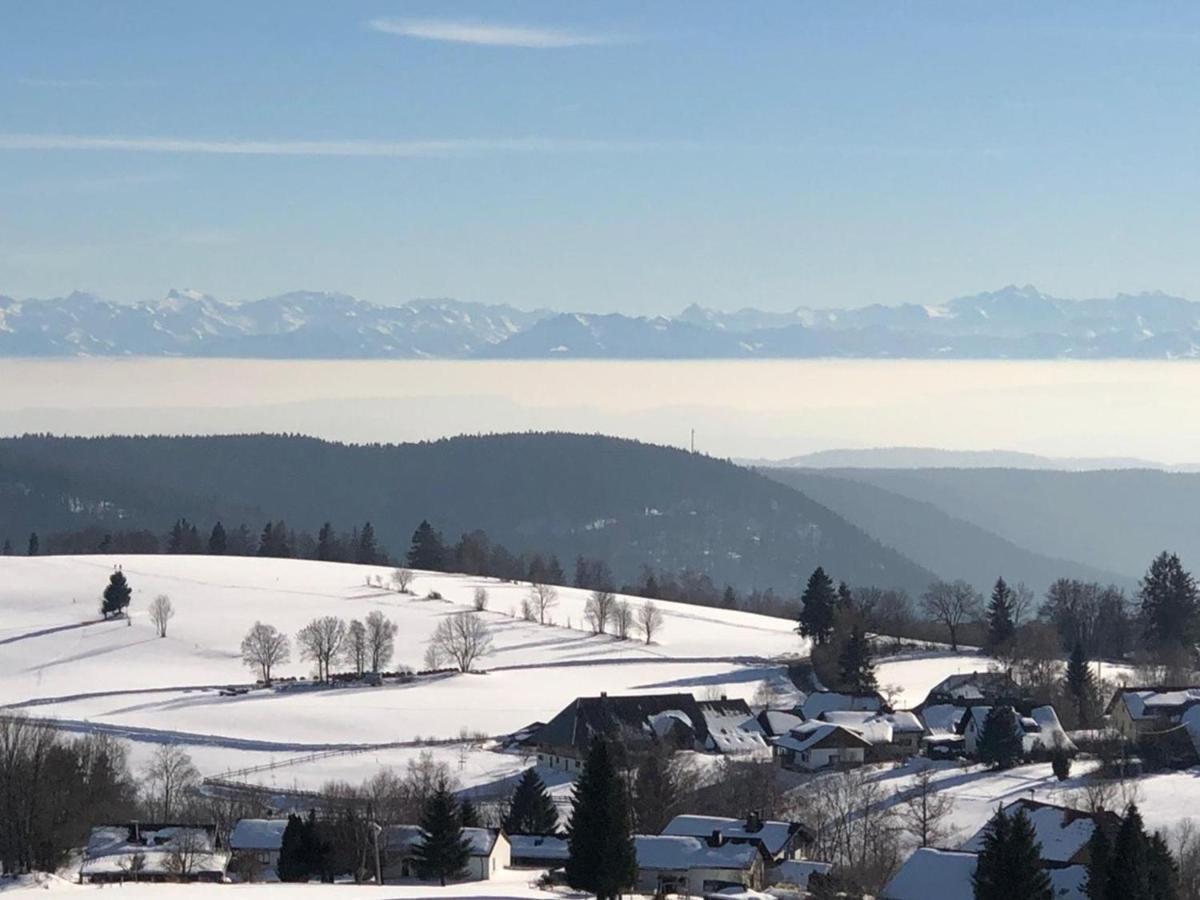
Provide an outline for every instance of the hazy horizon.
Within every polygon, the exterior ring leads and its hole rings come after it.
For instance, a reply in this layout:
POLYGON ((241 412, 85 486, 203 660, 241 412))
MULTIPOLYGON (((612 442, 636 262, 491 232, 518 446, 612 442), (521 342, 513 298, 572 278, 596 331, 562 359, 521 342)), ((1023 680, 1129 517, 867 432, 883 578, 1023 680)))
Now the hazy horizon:
POLYGON ((1200 462, 1200 421, 1189 415, 1200 384, 1200 364, 1177 361, 1034 361, 808 360, 754 361, 290 361, 157 359, 1 359, 0 380, 23 387, 0 395, 0 433, 48 432, 77 435, 169 433, 294 432, 349 442, 392 442, 432 439, 463 433, 557 430, 605 433, 686 448, 694 427, 697 449, 716 456, 747 459, 781 458, 826 449, 915 446, 962 450, 1010 450, 1060 457, 1137 457, 1169 465, 1200 462))

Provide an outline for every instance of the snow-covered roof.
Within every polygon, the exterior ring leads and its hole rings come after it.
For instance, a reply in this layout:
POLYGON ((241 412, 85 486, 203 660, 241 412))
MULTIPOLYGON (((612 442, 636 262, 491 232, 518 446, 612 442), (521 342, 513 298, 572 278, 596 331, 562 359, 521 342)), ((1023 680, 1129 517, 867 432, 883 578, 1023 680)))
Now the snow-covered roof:
POLYGON ((947 735, 959 733, 962 720, 966 713, 965 708, 949 704, 936 704, 924 707, 921 714, 926 730, 933 735, 947 735))
POLYGON ((806 889, 809 877, 813 874, 827 874, 832 868, 832 863, 812 860, 785 860, 772 868, 769 873, 769 880, 774 884, 789 884, 796 885, 802 889, 806 889))
POLYGON ((822 714, 821 720, 853 730, 870 743, 875 744, 884 744, 891 743, 893 736, 893 730, 890 722, 873 712, 869 711, 830 710, 822 714))
POLYGON ((1047 871, 1056 900, 1087 900, 1086 884, 1087 878, 1087 867, 1082 865, 1073 865, 1060 868, 1052 868, 1047 871))
POLYGON ((977 863, 977 855, 971 852, 939 850, 930 848, 919 848, 909 858, 884 888, 879 897, 883 900, 973 900, 974 894, 972 879, 977 863))
POLYGON ((1137 688, 1121 691, 1119 695, 1132 719, 1136 720, 1147 719, 1169 714, 1200 703, 1200 687, 1177 687, 1175 688, 1137 688))
POLYGON ((287 825, 287 819, 241 819, 236 824, 229 836, 229 847, 233 850, 278 850, 281 846, 283 833, 287 825))
POLYGON ((776 745, 795 752, 802 752, 815 747, 829 739, 839 739, 838 746, 868 746, 868 742, 855 731, 842 726, 823 722, 810 722, 777 739, 776 745))
POLYGON ((511 847, 511 853, 514 858, 529 858, 548 861, 559 861, 566 860, 569 855, 569 847, 566 839, 553 836, 529 835, 509 835, 509 840, 511 847))
MULTIPOLYGON (((1023 809, 1030 821, 1041 845, 1040 857, 1043 861, 1060 864, 1070 862, 1087 844, 1097 827, 1097 817, 1082 811, 1041 803, 1023 798, 1014 801, 1003 807, 1005 814, 1010 816, 1023 809)), ((959 848, 966 851, 981 852, 983 845, 987 824, 959 848)))
POLYGON ((758 720, 769 735, 781 735, 786 733, 803 722, 801 717, 791 712, 780 710, 764 710, 758 715, 758 720))
POLYGON ((187 847, 188 865, 193 873, 223 872, 228 862, 228 854, 215 852, 214 829, 206 827, 149 824, 144 826, 102 825, 91 829, 80 873, 84 878, 95 875, 116 875, 131 871, 135 855, 141 858, 141 872, 162 874, 171 872, 173 854, 183 845, 187 847))
POLYGON ((1034 708, 1030 714, 1030 718, 1039 726, 1036 734, 1028 734, 1025 736, 1049 751, 1058 745, 1069 752, 1076 750, 1075 746, 1063 728, 1055 710, 1052 706, 1048 705, 1034 708))
MULTIPOLYGON (((140 872, 147 874, 169 874, 173 872, 172 851, 161 847, 155 848, 129 848, 129 852, 108 854, 98 857, 85 859, 78 872, 84 879, 97 875, 120 875, 133 872, 135 855, 141 857, 140 872)), ((224 873, 229 861, 228 854, 216 852, 202 852, 188 857, 187 868, 191 875, 224 873)))
POLYGON ((747 752, 765 749, 768 743, 760 725, 756 719, 736 710, 730 711, 722 709, 713 710, 703 709, 708 729, 707 748, 723 753, 747 752))
POLYGON ((693 868, 731 869, 746 870, 751 868, 760 853, 755 846, 748 844, 725 843, 720 846, 710 846, 707 841, 695 837, 660 835, 639 835, 634 838, 639 868, 670 870, 685 870, 693 868))
POLYGON ((663 830, 662 834, 672 836, 690 836, 707 839, 714 831, 719 831, 724 839, 735 841, 761 841, 767 852, 773 856, 784 850, 791 836, 801 827, 796 823, 769 820, 761 822, 757 829, 751 831, 746 820, 733 818, 684 814, 676 816, 663 830))
POLYGON ((883 705, 882 699, 878 693, 855 694, 831 691, 817 691, 808 695, 801 708, 804 717, 808 719, 818 718, 822 713, 835 710, 860 710, 879 711, 883 705))
MULTIPOLYGON (((412 825, 394 825, 383 828, 383 845, 387 851, 403 854, 412 852, 424 838, 424 833, 420 826, 412 825)), ((463 836, 470 844, 470 856, 490 856, 499 834, 495 829, 468 827, 462 829, 463 836)))

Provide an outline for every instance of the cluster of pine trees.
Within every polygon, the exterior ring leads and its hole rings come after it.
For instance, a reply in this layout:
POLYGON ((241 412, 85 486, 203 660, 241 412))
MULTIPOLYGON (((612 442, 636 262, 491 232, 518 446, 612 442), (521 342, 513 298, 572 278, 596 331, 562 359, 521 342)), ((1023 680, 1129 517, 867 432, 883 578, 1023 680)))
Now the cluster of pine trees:
POLYGON ((878 689, 872 646, 866 635, 867 612, 846 583, 842 582, 836 586, 821 566, 810 575, 801 598, 798 629, 801 635, 813 638, 812 662, 815 670, 824 683, 836 689, 857 693, 868 693, 878 689))

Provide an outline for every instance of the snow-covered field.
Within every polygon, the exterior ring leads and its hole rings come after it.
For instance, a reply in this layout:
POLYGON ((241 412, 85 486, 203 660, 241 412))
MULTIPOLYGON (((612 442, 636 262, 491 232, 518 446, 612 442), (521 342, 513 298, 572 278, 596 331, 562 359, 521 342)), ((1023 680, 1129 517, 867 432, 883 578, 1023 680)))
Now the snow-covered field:
MULTIPOLYGON (((752 698, 764 681, 784 690, 789 686, 781 660, 807 651, 788 620, 660 602, 665 622, 654 643, 592 635, 584 626, 585 591, 560 587, 551 626, 524 622, 518 613, 529 586, 460 575, 416 573, 409 596, 367 585, 367 577, 389 580, 390 569, 308 561, 163 555, 143 557, 49 557, 0 559, 0 705, 56 720, 80 730, 101 728, 134 739, 134 763, 158 741, 184 742, 204 775, 302 758, 330 748, 358 748, 369 751, 305 762, 261 777, 265 784, 313 786, 331 778, 359 780, 383 765, 402 766, 420 750, 384 745, 473 734, 500 735, 551 716, 577 696, 624 692, 681 691, 752 698), (255 690, 239 696, 221 696, 219 688, 254 681, 240 659, 240 639, 257 619, 292 635, 317 615, 362 618, 377 608, 399 624, 394 665, 420 668, 430 634, 444 616, 471 608, 477 586, 489 590, 488 622, 494 635, 495 651, 480 663, 486 674, 441 676, 379 687, 323 688, 302 685, 286 691, 255 690), (118 563, 134 589, 130 620, 97 621, 100 593, 118 563), (165 592, 176 610, 166 638, 158 638, 148 617, 149 602, 165 592), (445 600, 424 599, 433 590, 445 600)), ((465 785, 496 781, 529 764, 522 756, 503 756, 473 746, 433 748, 459 771, 465 785)), ((292 661, 278 670, 279 676, 308 676, 310 667, 293 648, 292 661)))

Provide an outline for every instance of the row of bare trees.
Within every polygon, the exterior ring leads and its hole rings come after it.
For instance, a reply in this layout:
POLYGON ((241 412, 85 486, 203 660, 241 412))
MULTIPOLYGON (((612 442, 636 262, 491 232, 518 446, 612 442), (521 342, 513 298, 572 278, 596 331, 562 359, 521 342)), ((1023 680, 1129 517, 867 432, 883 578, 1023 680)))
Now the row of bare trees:
MULTIPOLYGON (((368 672, 378 673, 386 670, 393 657, 398 626, 376 609, 367 614, 364 621, 354 619, 348 623, 342 618, 333 616, 317 617, 296 634, 301 659, 315 663, 317 679, 328 680, 335 662, 345 662, 359 677, 368 672)), ((257 672, 260 680, 269 683, 276 668, 290 661, 291 643, 287 635, 270 624, 256 622, 242 640, 241 651, 244 663, 257 672)))

